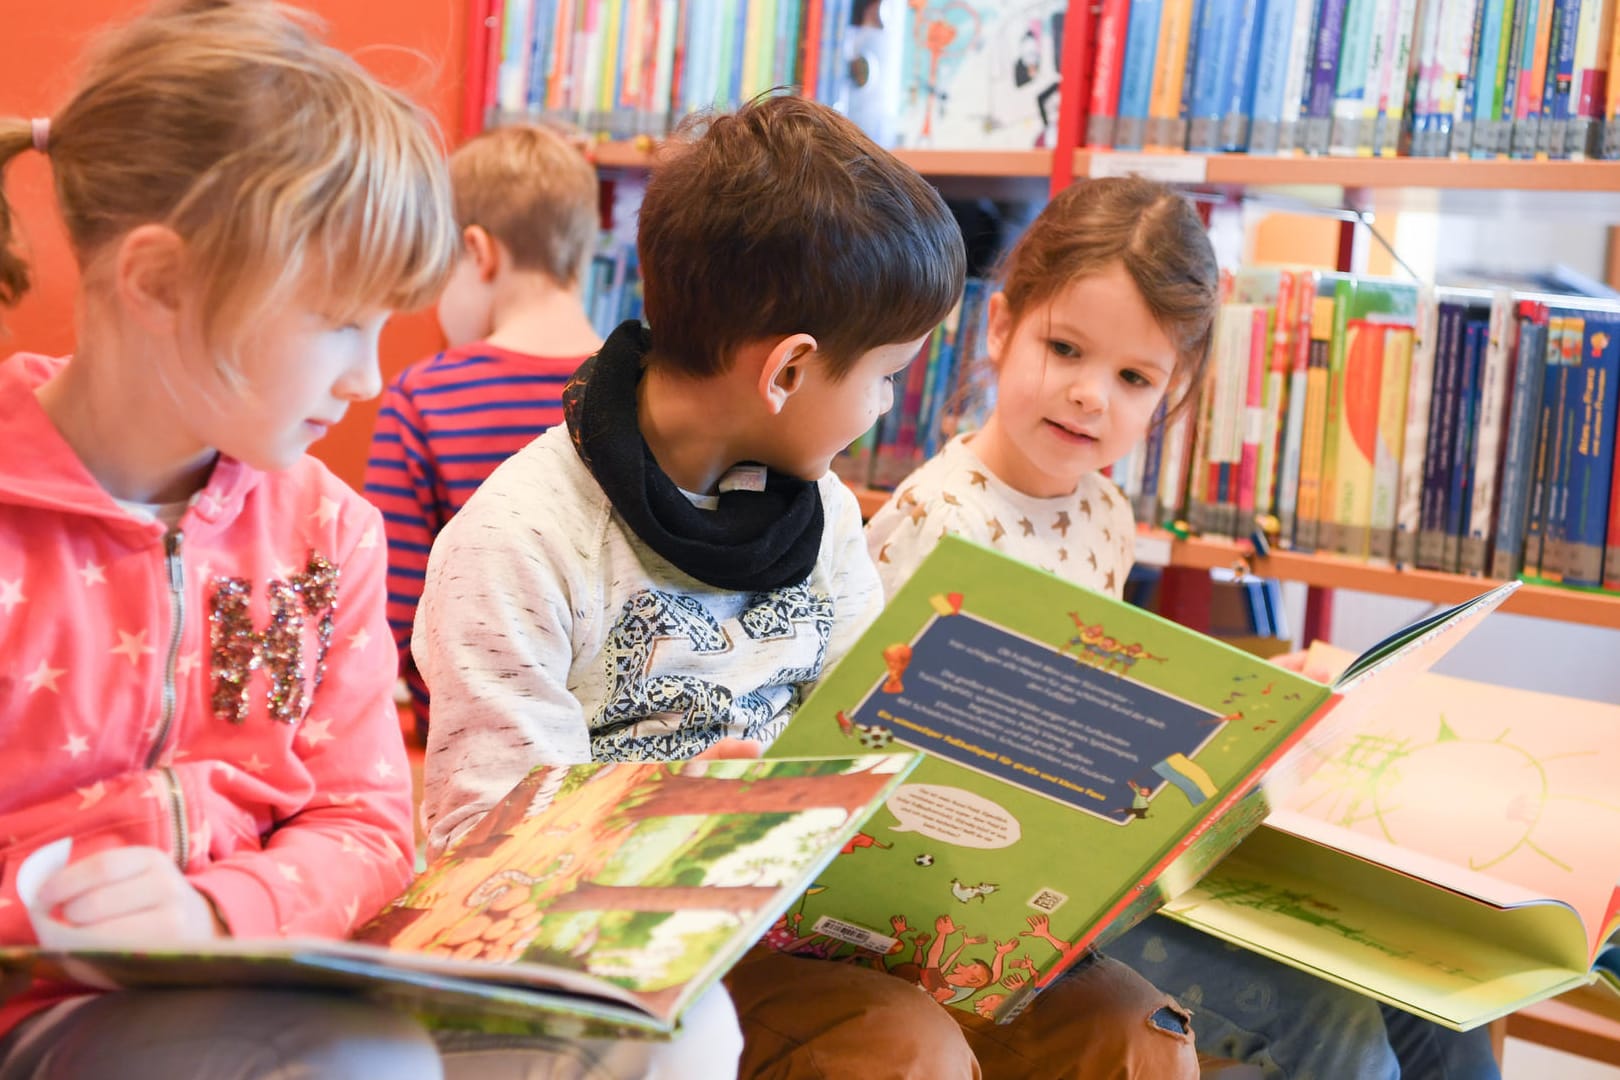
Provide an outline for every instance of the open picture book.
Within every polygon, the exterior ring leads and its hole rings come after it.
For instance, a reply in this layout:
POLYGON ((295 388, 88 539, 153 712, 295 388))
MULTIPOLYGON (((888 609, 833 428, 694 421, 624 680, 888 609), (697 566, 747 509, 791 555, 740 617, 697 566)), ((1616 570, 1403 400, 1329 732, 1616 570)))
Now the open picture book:
POLYGON ((39 885, 69 858, 63 841, 34 853, 19 870, 19 894, 30 909, 40 946, 0 948, 0 967, 97 987, 283 985, 366 993, 441 1024, 564 1036, 670 1036, 683 1012, 815 886, 817 872, 855 837, 865 819, 890 795, 916 762, 916 756, 896 753, 812 760, 737 760, 538 767, 349 942, 321 940, 226 940, 191 949, 159 950, 95 940, 32 906, 39 885))
MULTIPOLYGON (((1620 990, 1620 949, 1611 943, 1620 921, 1620 707, 1426 674, 1407 682, 1395 707, 1357 716, 1354 724, 1336 726, 1333 739, 1304 751, 1306 780, 1283 800, 1264 825, 1196 886, 1167 906, 1166 914, 1237 944, 1455 1029, 1469 1028, 1592 981, 1620 990)), ((1335 670, 1351 658, 1344 651, 1316 644, 1312 660, 1335 670)))
POLYGON ((830 866, 770 943, 783 950, 869 965, 914 980, 941 1003, 1006 1022, 1090 948, 1122 932, 1198 880, 1298 784, 1320 755, 1288 752, 1326 739, 1341 725, 1355 726, 1398 691, 1405 675, 1427 666, 1518 587, 1512 582, 1415 624, 1359 657, 1333 687, 1312 681, 1197 633, 964 540, 947 536, 798 712, 767 754, 786 757, 906 748, 928 756, 830 866))

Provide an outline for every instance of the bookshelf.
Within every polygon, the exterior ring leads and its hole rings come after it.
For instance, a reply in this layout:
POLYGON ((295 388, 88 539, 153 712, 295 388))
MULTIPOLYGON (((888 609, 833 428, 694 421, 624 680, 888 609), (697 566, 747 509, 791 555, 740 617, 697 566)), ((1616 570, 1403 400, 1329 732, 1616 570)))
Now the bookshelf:
MULTIPOLYGON (((1251 544, 1211 538, 1179 538, 1163 530, 1140 529, 1137 562, 1205 570, 1241 568, 1253 575, 1297 582, 1319 589, 1341 589, 1420 600, 1438 604, 1456 604, 1477 594, 1489 586, 1490 579, 1415 569, 1396 569, 1328 555, 1276 550, 1268 557, 1255 558, 1251 544)), ((1620 630, 1620 594, 1527 584, 1502 609, 1510 613, 1620 630)), ((855 491, 864 518, 869 518, 884 504, 891 492, 857 487, 855 491)))
MULTIPOLYGON (((1553 161, 1267 156, 1243 154, 1132 153, 1080 150, 1074 152, 1074 176, 1081 178, 1133 170, 1168 182, 1249 187, 1280 186, 1332 186, 1363 189, 1420 188, 1442 190, 1620 193, 1620 161, 1553 161)), ((899 150, 896 156, 927 176, 1047 179, 1052 171, 1052 151, 899 150)), ((599 167, 641 171, 651 165, 655 146, 651 139, 604 141, 592 149, 599 167)))

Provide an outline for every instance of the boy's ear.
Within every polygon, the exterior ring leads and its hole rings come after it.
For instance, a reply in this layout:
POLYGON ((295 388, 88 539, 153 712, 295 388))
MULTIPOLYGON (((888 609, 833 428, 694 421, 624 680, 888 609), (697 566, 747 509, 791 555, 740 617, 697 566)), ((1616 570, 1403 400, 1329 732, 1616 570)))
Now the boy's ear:
POLYGON ((494 279, 499 269, 501 258, 501 250, 499 244, 490 233, 481 226, 469 225, 463 230, 462 239, 466 257, 472 259, 477 269, 480 282, 487 284, 494 279))
POLYGON ((173 332, 178 322, 184 285, 186 244, 174 230, 162 225, 148 224, 131 229, 117 244, 112 265, 114 291, 123 307, 149 332, 173 332))
POLYGON ((772 414, 779 413, 791 395, 799 390, 804 384, 809 363, 817 348, 816 339, 809 334, 797 333, 780 339, 770 348, 759 374, 758 392, 772 414))
POLYGON ((990 298, 988 303, 986 336, 987 354, 993 367, 999 368, 1004 351, 1012 336, 1013 322, 1009 306, 1004 293, 997 291, 990 298))

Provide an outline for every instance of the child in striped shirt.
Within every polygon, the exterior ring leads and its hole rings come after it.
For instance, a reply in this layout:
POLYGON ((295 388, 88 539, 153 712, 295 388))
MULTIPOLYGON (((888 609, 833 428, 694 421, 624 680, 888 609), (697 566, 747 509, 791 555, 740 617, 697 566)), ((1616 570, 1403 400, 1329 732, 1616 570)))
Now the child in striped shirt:
POLYGON ((449 348, 406 369, 388 390, 377 421, 365 479, 365 492, 383 512, 388 546, 388 617, 420 736, 426 737, 429 693, 410 656, 410 638, 431 545, 440 531, 496 466, 548 428, 562 422, 561 390, 574 370, 602 345, 584 310, 579 292, 599 225, 597 176, 582 154, 560 134, 543 126, 516 124, 489 131, 470 140, 449 160, 456 218, 463 249, 436 311, 449 348))

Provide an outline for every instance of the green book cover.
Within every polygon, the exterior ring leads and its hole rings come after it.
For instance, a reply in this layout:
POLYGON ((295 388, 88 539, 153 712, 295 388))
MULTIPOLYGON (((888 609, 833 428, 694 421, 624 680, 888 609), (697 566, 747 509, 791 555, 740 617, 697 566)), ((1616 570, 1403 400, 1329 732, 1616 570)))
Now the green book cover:
POLYGON ((872 966, 915 981, 940 1002, 1005 1022, 1074 961, 1190 886, 1264 817, 1270 801, 1301 779, 1273 766, 1293 747, 1290 762, 1309 763, 1311 747, 1335 725, 1316 722, 1371 707, 1393 673, 1432 661, 1462 626, 1513 591, 1512 583, 1386 639, 1329 688, 1212 639, 954 536, 946 536, 833 672, 821 682, 768 753, 797 756, 902 748, 928 756, 819 879, 793 917, 791 951, 872 966))
POLYGON ((743 760, 538 766, 350 941, 227 939, 167 950, 99 939, 32 907, 39 883, 70 859, 71 843, 61 840, 31 854, 18 869, 18 893, 29 909, 40 946, 0 948, 0 972, 11 970, 98 987, 287 986, 367 994, 442 1025, 569 1037, 669 1037, 683 1012, 785 914, 916 763, 916 755, 893 753, 810 760, 743 760))

